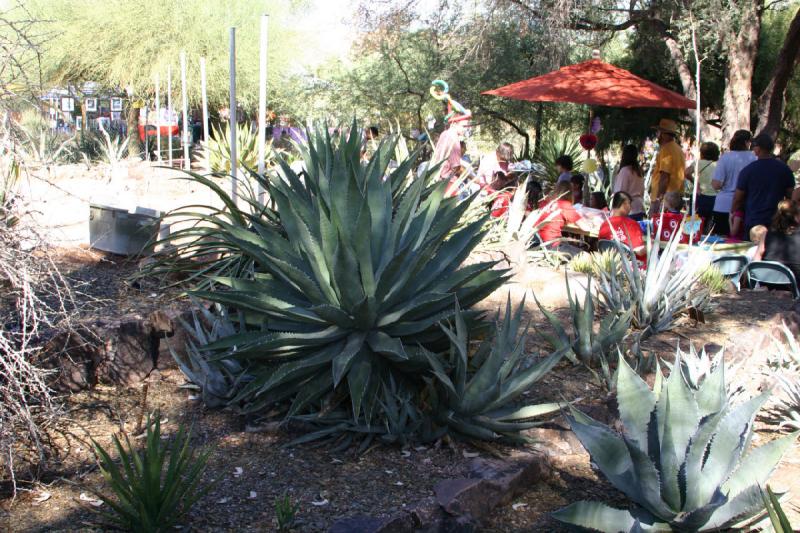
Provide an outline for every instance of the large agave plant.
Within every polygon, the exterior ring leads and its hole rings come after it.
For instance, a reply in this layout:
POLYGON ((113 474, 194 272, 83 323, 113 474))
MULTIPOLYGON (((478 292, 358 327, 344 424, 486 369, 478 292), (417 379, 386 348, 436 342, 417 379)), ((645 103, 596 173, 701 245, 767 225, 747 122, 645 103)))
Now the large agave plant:
MULTIPOLYGON (((215 276, 215 289, 193 291, 194 296, 240 311, 245 319, 236 333, 208 344, 202 349, 215 360, 235 360, 247 367, 252 379, 241 388, 231 402, 250 412, 289 399, 288 416, 312 413, 321 418, 345 405, 357 425, 380 419, 387 411, 380 394, 394 385, 414 397, 424 388, 423 374, 430 366, 427 350, 436 352, 448 346, 448 337, 437 324, 454 316, 455 297, 467 309, 504 283, 505 271, 493 270, 494 262, 461 265, 484 234, 482 219, 451 232, 470 203, 444 197, 446 183, 411 179, 414 157, 401 162, 393 171, 387 171, 395 141, 385 141, 367 164, 361 164, 360 132, 354 126, 349 136, 335 140, 325 133, 312 135, 308 146, 302 149, 306 172, 303 180, 283 161, 280 176, 269 177, 268 192, 277 205, 276 224, 255 224, 250 228, 216 216, 216 238, 253 265, 235 275, 215 276)), ((466 323, 477 326, 475 311, 464 311, 466 323)))
MULTIPOLYGON (((722 529, 758 518, 764 510, 760 489, 784 453, 795 440, 796 434, 784 437, 757 448, 752 447, 753 419, 767 398, 765 394, 734 406, 729 402, 722 363, 710 372, 696 391, 689 385, 681 372, 672 372, 666 381, 658 374, 652 391, 621 358, 617 375, 617 399, 623 431, 619 434, 575 409, 571 409, 570 421, 573 430, 604 476, 636 505, 630 510, 613 509, 599 502, 577 502, 557 512, 553 516, 560 521, 604 532, 631 531, 709 531, 722 529)), ((677 358, 672 368, 681 368, 681 362, 677 358)))
POLYGON ((710 293, 698 281, 708 263, 707 256, 697 253, 690 253, 679 267, 675 266, 681 232, 675 232, 672 239, 659 251, 659 242, 651 243, 648 237, 648 261, 646 270, 641 271, 635 261, 620 248, 619 268, 598 269, 598 290, 600 303, 612 313, 632 312, 632 325, 642 331, 642 337, 671 329, 679 316, 693 308, 704 311, 710 307, 710 293))

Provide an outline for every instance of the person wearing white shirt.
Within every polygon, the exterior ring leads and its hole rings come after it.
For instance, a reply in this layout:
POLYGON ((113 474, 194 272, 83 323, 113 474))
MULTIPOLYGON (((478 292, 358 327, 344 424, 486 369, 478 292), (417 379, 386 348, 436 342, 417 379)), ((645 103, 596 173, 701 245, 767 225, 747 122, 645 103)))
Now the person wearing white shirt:
POLYGON ((737 130, 730 141, 730 150, 722 155, 717 162, 711 184, 714 189, 718 191, 714 203, 712 217, 714 225, 714 233, 720 235, 727 236, 730 232, 729 218, 740 172, 746 166, 756 160, 756 156, 748 149, 752 136, 748 130, 737 130))

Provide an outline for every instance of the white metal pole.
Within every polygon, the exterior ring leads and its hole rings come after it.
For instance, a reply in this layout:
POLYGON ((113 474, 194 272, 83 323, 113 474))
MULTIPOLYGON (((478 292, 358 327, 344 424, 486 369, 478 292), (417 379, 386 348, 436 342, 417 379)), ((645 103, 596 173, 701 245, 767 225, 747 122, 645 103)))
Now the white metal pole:
MULTIPOLYGON (((261 16, 260 51, 260 69, 259 102, 258 127, 258 174, 263 177, 265 173, 266 141, 266 131, 267 79, 267 66, 268 26, 269 16, 265 14, 261 16)), ((259 203, 263 204, 265 199, 265 191, 260 182, 258 188, 258 199, 259 203)))
POLYGON ((171 73, 171 64, 168 68, 167 93, 168 129, 168 163, 171 169, 173 166, 173 153, 172 130, 172 119, 173 115, 172 98, 171 73))
POLYGON ((157 126, 156 145, 157 151, 157 160, 160 162, 162 158, 161 151, 161 127, 160 96, 160 79, 159 74, 155 74, 155 105, 157 117, 156 116, 157 126))
POLYGON ((229 123, 231 179, 231 198, 236 204, 238 195, 237 188, 237 132, 236 107, 236 78, 235 35, 235 27, 230 27, 229 48, 230 48, 229 55, 230 82, 229 95, 229 123))
POLYGON ((186 84, 186 55, 184 51, 180 52, 181 72, 181 82, 182 104, 183 128, 182 137, 182 141, 184 156, 184 170, 190 170, 190 144, 188 134, 188 98, 186 84))
POLYGON ((203 136, 206 166, 206 172, 210 174, 211 170, 209 147, 208 117, 207 100, 206 71, 206 65, 205 58, 201 57, 199 61, 200 63, 201 88, 202 110, 203 136))

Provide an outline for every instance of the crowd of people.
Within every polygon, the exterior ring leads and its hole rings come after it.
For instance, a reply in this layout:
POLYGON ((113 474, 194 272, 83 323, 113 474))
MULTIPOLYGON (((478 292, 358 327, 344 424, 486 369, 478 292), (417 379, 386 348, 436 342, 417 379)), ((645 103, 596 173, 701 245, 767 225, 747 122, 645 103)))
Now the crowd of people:
MULTIPOLYGON (((751 259, 775 260, 787 265, 800 277, 800 231, 795 231, 800 223, 800 189, 795 193, 795 177, 789 166, 774 155, 775 141, 765 133, 754 136, 747 130, 735 131, 724 154, 713 141, 700 145, 698 161, 689 164, 678 140, 678 126, 673 120, 662 119, 656 127, 658 147, 647 193, 640 149, 632 144, 622 146, 618 168, 609 183, 609 198, 601 191, 588 192, 585 187, 585 176, 574 171, 574 161, 567 154, 558 158, 552 170, 556 177, 548 192, 538 180, 528 178, 527 209, 537 215, 541 244, 571 255, 580 250, 567 240, 562 230, 568 225, 581 226, 583 206, 606 212, 601 226, 593 228, 599 239, 615 239, 627 245, 644 265, 646 259, 644 232, 649 230, 664 241, 683 228, 686 220, 696 221, 695 242, 704 234, 712 234, 729 242, 752 240, 751 259), (696 202, 692 209, 691 200, 696 187, 696 202), (690 213, 696 213, 695 219, 687 219, 690 213)), ((516 188, 526 173, 515 164, 513 146, 505 142, 482 158, 471 179, 463 180, 468 163, 463 160, 464 146, 461 141, 465 124, 453 124, 443 133, 432 159, 442 161, 441 176, 471 193, 479 189, 493 198, 490 208, 493 217, 505 216, 516 188)), ((448 193, 457 195, 459 190, 454 184, 448 193)), ((681 239, 687 243, 690 235, 684 234, 681 239)))

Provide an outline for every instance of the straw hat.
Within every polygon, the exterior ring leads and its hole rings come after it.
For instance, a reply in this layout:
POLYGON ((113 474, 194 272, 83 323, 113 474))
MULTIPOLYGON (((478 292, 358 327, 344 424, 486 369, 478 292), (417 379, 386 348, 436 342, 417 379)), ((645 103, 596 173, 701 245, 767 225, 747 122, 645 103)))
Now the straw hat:
POLYGON ((677 123, 670 119, 661 119, 658 125, 652 127, 660 131, 674 135, 677 135, 678 131, 677 123))

